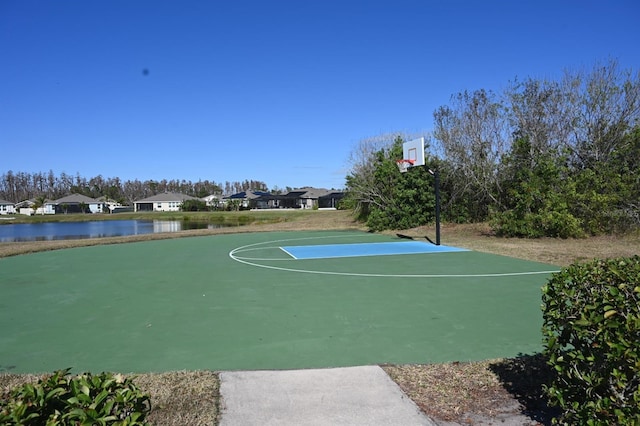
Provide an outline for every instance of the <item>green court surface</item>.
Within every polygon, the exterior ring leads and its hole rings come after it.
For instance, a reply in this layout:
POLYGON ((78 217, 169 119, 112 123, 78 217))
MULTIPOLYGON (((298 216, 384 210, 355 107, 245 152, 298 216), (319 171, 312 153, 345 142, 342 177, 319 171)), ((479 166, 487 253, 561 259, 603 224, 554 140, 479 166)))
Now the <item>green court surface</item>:
POLYGON ((315 368, 394 363, 424 363, 489 359, 535 353, 541 351, 541 287, 557 267, 505 257, 470 251, 294 260, 281 246, 344 244, 400 241, 393 237, 350 231, 318 232, 277 232, 207 236, 68 249, 0 259, 0 372, 44 372, 70 367, 75 371, 156 372, 174 370, 234 370, 315 368))

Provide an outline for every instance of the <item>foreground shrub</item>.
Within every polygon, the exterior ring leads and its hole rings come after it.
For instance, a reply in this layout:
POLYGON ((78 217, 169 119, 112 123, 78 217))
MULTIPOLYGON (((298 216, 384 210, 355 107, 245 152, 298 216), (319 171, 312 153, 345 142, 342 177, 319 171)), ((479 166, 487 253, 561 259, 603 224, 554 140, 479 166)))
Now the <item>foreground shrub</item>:
POLYGON ((545 354, 549 359, 549 364, 557 371, 557 377, 546 390, 552 404, 561 406, 564 414, 555 421, 564 424, 604 425, 640 425, 640 255, 629 258, 596 260, 586 264, 574 264, 554 275, 543 289, 543 327, 545 354))
POLYGON ((55 372, 50 378, 41 380, 36 384, 25 384, 2 396, 0 400, 0 425, 104 425, 108 424, 119 425, 143 425, 146 416, 150 410, 150 398, 138 390, 131 380, 117 374, 102 373, 94 376, 88 373, 73 377, 69 375, 70 369, 55 372))

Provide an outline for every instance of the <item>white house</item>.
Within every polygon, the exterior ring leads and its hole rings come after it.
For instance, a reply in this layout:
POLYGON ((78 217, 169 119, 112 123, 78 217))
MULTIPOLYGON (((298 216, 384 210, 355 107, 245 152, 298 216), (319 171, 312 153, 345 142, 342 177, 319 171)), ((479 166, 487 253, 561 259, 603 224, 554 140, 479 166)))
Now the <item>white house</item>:
MULTIPOLYGON (((32 199, 28 200, 25 200, 15 204, 15 208, 18 213, 24 215, 30 216, 36 214, 35 208, 36 202, 32 199)), ((44 214, 44 206, 41 206, 36 213, 40 214, 44 214)))
POLYGON ((222 208, 226 205, 226 200, 223 198, 221 194, 212 194, 202 198, 201 200, 205 202, 208 207, 218 208, 222 208))
POLYGON ((0 200, 0 215, 2 215, 15 214, 16 212, 15 208, 15 204, 9 201, 4 200, 0 200))
POLYGON ((131 207, 122 205, 116 201, 109 198, 105 196, 100 196, 97 200, 103 203, 105 207, 105 212, 113 213, 118 212, 128 211, 132 211, 131 207))
POLYGON ((166 193, 157 194, 147 198, 140 200, 134 202, 134 212, 143 211, 154 211, 165 212, 180 211, 182 204, 185 200, 200 200, 199 198, 193 197, 185 194, 168 192, 166 193))

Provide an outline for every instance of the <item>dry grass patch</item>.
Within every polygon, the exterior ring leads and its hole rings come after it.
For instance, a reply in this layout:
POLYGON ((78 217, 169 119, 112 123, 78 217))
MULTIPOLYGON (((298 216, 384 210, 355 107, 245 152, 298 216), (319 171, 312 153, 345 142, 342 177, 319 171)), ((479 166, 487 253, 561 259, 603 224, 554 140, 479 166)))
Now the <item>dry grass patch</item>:
POLYGON ((549 424, 557 411, 547 405, 543 392, 543 385, 551 380, 553 373, 541 355, 523 356, 513 359, 488 360, 479 362, 420 365, 384 366, 386 372, 420 408, 425 414, 441 422, 454 422, 464 424, 489 424, 516 419, 522 424, 549 424))
POLYGON ((169 426, 178 426, 189 425, 200 426, 217 424, 219 417, 219 379, 217 373, 209 371, 181 371, 176 372, 141 374, 135 376, 134 383, 144 392, 150 395, 152 407, 148 420, 153 424, 169 426))
POLYGON ((38 380, 48 377, 50 375, 23 374, 14 374, 4 373, 0 368, 0 395, 4 395, 9 392, 13 389, 17 387, 27 383, 34 384, 38 382, 38 380))
MULTIPOLYGON (((543 238, 538 239, 506 238, 496 237, 487 223, 480 224, 443 224, 441 231, 442 244, 534 261, 552 264, 559 266, 567 266, 572 263, 585 261, 597 258, 629 257, 640 253, 640 231, 633 232, 622 235, 608 235, 577 239, 543 238)), ((429 236, 433 241, 435 233, 434 225, 400 231, 404 234, 419 237, 429 236)), ((399 231, 384 232, 392 235, 399 231)))
POLYGON ((504 390, 496 376, 489 371, 489 361, 474 363, 460 363, 421 365, 383 366, 385 371, 420 408, 425 414, 438 419, 448 421, 460 421, 465 413, 473 412, 480 414, 492 415, 493 408, 485 402, 489 401, 496 406, 502 400, 509 400, 509 396, 504 390))

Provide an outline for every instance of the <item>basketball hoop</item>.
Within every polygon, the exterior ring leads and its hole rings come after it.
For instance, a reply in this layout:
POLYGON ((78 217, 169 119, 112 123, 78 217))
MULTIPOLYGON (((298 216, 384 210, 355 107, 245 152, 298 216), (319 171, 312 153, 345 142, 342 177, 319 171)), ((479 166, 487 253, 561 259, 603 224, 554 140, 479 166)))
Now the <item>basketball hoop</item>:
POLYGON ((401 173, 403 173, 407 172, 408 168, 413 167, 415 160, 409 159, 403 159, 399 160, 396 160, 398 168, 401 173))

